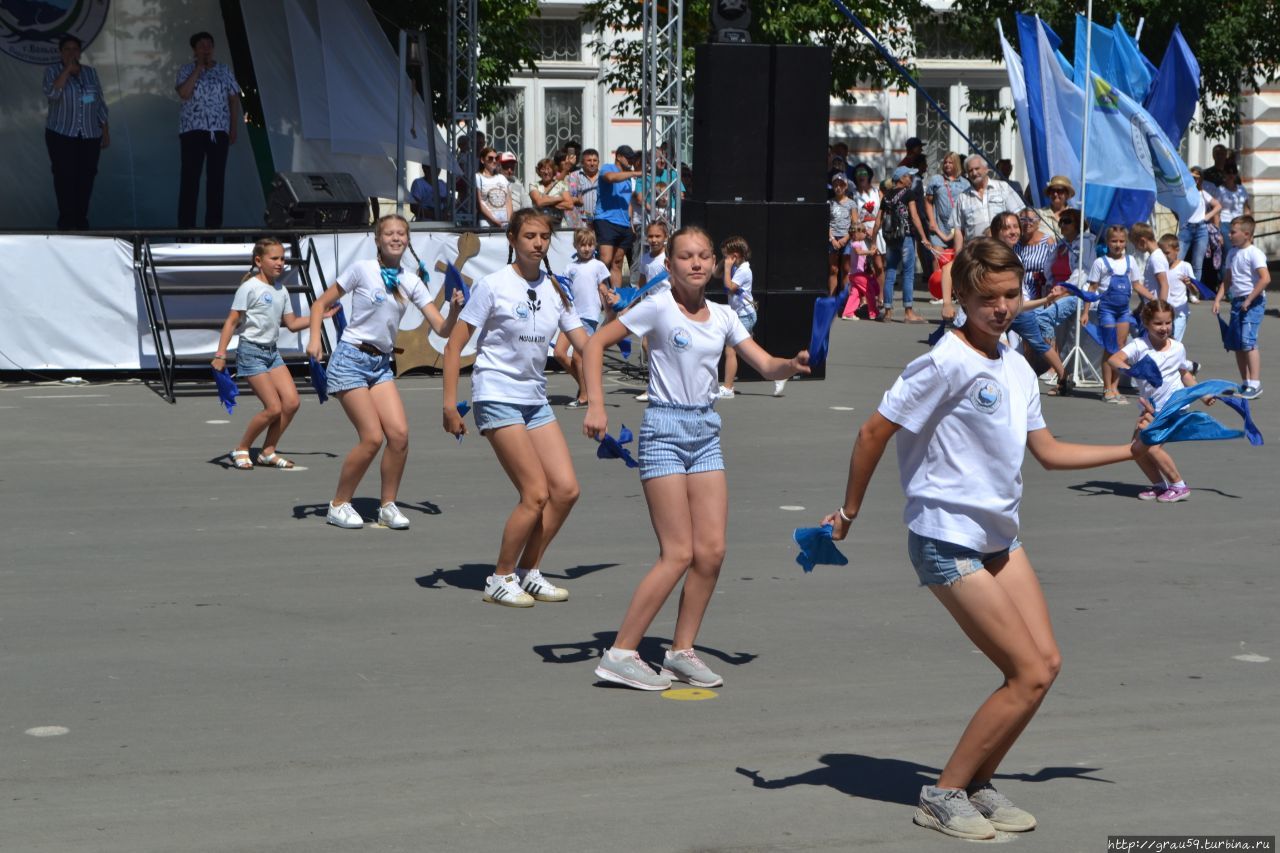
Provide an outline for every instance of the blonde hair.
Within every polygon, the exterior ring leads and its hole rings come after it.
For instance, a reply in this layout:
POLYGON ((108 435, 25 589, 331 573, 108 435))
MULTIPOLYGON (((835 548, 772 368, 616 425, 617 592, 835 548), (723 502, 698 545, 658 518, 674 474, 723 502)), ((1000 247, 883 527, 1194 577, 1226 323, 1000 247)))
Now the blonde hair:
POLYGON ((959 153, 954 151, 948 151, 942 158, 942 162, 953 161, 956 178, 964 176, 963 159, 959 153))
POLYGON ((1231 222, 1230 225, 1238 228, 1252 238, 1255 232, 1256 226, 1256 220, 1248 214, 1235 217, 1231 222))
POLYGON ((1135 224, 1130 228, 1128 233, 1129 239, 1136 243, 1138 241, 1154 240, 1155 236, 1154 231, 1150 225, 1144 222, 1140 222, 1135 224))
POLYGON ((714 246, 712 239, 708 232, 700 226, 694 225, 685 225, 673 233, 669 238, 667 247, 669 252, 674 254, 678 239, 689 237, 699 237, 707 242, 708 246, 714 246))
POLYGON ((260 239, 256 242, 252 251, 252 259, 250 269, 241 279, 241 284, 257 275, 260 271, 259 264, 259 259, 264 256, 271 247, 279 246, 283 250, 283 243, 278 239, 274 237, 265 237, 260 239))
POLYGON ((1158 246, 1164 250, 1177 250, 1180 246, 1180 242, 1177 236, 1171 233, 1168 233, 1161 236, 1158 241, 1158 246))
POLYGON ((956 299, 962 301, 975 292, 993 275, 1008 272, 1015 272, 1020 282, 1025 272, 1022 262, 1010 247, 997 239, 984 237, 967 243, 957 255, 952 267, 952 286, 956 299))
POLYGON ((1129 233, 1125 226, 1118 224, 1112 224, 1105 229, 1104 242, 1109 242, 1113 234, 1119 234, 1125 237, 1127 243, 1128 239, 1129 233))
POLYGON ((573 246, 577 249, 589 241, 593 243, 598 243, 593 227, 583 227, 576 229, 573 233, 573 246))
MULTIPOLYGON (((541 211, 531 208, 522 208, 513 214, 506 231, 509 247, 507 263, 512 263, 515 259, 514 241, 528 220, 537 219, 543 222, 549 232, 553 229, 551 217, 541 211)), ((553 272, 550 265, 549 254, 544 254, 544 265, 547 276, 560 298, 564 307, 568 309, 572 307, 573 301, 560 281, 553 272)))

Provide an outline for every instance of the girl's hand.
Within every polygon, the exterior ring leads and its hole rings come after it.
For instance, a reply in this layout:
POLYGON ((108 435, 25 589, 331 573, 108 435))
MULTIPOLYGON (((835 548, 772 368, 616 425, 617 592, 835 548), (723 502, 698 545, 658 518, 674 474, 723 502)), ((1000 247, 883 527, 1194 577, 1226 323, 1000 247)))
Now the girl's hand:
POLYGON ((1212 310, 1213 314, 1218 315, 1220 312, 1220 308, 1221 300, 1216 298, 1215 299, 1212 306, 1212 310))
POLYGON ((809 354, 807 350, 803 350, 790 360, 791 370, 795 373, 799 373, 807 375, 811 373, 809 365, 809 354))
POLYGON ((328 307, 322 315, 324 319, 330 319, 335 316, 341 307, 339 303, 335 303, 328 307))
POLYGON ((601 439, 607 432, 608 419, 602 407, 595 403, 590 403, 584 421, 583 432, 587 437, 597 440, 601 439))
POLYGON ((823 518, 821 524, 824 525, 831 525, 832 529, 832 539, 835 541, 841 541, 845 539, 851 526, 851 522, 846 522, 838 511, 823 518))
POLYGON ((954 304, 947 303, 943 305, 941 309, 941 315, 942 319, 948 322, 953 321, 956 315, 956 310, 954 304))
POLYGON ((1139 397, 1139 403, 1143 407, 1135 426, 1135 433, 1131 443, 1131 452, 1135 458, 1146 455, 1151 448, 1140 439, 1140 432, 1151 424, 1156 413, 1149 400, 1144 397, 1139 397))
POLYGON ((306 349, 308 356, 318 361, 322 360, 323 352, 322 343, 319 337, 317 336, 311 338, 308 342, 306 349))
POLYGON ((456 437, 460 437, 467 434, 467 428, 465 422, 455 406, 450 407, 446 406, 443 410, 443 427, 446 432, 456 437))
POLYGON ((456 309, 460 309, 466 304, 466 300, 460 287, 454 291, 454 292, 449 303, 456 309))
POLYGON ((211 365, 214 370, 221 371, 225 368, 226 358, 225 356, 216 356, 211 361, 211 365))

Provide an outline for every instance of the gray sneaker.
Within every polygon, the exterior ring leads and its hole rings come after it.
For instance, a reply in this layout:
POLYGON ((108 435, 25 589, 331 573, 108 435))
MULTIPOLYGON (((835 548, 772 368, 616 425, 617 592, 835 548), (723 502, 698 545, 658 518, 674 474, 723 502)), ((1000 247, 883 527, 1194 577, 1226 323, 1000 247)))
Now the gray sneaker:
POLYGON ((976 790, 968 792, 968 798, 973 807, 990 822, 995 829, 1007 832, 1025 832, 1034 829, 1037 824, 1035 817, 1028 812, 1015 806, 1007 797, 1000 793, 988 782, 976 790))
POLYGON ((658 674, 634 652, 622 661, 614 661, 606 651, 595 670, 595 675, 600 679, 642 690, 659 691, 668 689, 671 685, 670 677, 658 674))
POLYGON ((689 649, 677 652, 667 651, 665 655, 661 674, 666 677, 696 686, 708 688, 721 686, 724 682, 721 677, 709 669, 693 650, 689 649))
POLYGON ((913 816, 913 822, 921 827, 931 828, 948 835, 965 839, 988 840, 996 837, 996 829, 971 803, 963 790, 939 788, 935 786, 924 786, 921 790, 919 805, 913 816))

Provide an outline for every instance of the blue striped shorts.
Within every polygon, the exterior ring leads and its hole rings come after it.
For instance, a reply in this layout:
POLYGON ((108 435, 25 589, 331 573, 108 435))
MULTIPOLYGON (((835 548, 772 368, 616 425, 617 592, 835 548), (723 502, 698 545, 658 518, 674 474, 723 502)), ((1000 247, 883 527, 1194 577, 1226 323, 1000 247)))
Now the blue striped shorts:
POLYGON ((719 439, 721 419, 710 404, 703 406, 688 406, 651 402, 644 413, 639 435, 639 448, 640 478, 644 480, 675 474, 690 474, 724 470, 724 463, 719 439))

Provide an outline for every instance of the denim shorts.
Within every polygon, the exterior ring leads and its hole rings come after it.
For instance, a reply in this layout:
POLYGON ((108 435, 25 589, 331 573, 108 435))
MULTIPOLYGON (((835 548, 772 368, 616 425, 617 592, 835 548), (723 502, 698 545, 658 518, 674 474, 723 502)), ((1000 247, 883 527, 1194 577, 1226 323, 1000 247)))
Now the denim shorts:
POLYGON ((757 322, 758 318, 758 314, 754 311, 746 314, 737 314, 738 318, 748 333, 752 333, 757 322))
POLYGON ((528 431, 555 421, 555 416, 548 403, 523 404, 495 401, 472 400, 473 414, 477 426, 482 435, 499 428, 523 424, 528 431))
POLYGON ((1132 319, 1132 312, 1127 304, 1122 307, 1117 305, 1107 305, 1099 303, 1097 307, 1097 322, 1099 326, 1112 326, 1131 323, 1132 319))
POLYGON ((326 389, 329 395, 360 388, 370 388, 378 384, 394 380, 390 355, 374 355, 358 349, 355 344, 347 341, 340 341, 333 353, 326 368, 327 378, 326 389))
POLYGON ((1238 297, 1231 300, 1232 323, 1239 322, 1241 330, 1241 351, 1250 351, 1257 348, 1257 339, 1258 331, 1264 316, 1266 307, 1266 297, 1264 293, 1259 295, 1250 308, 1246 311, 1242 308, 1246 297, 1238 297), (1235 321, 1235 315, 1242 314, 1241 320, 1235 321))
POLYGON ((674 474, 690 474, 725 470, 719 438, 721 419, 711 405, 693 407, 659 403, 650 403, 645 412, 640 429, 638 457, 641 481, 674 474))
POLYGON ((962 546, 923 536, 909 530, 908 543, 909 556, 922 586, 942 585, 950 586, 963 577, 984 568, 986 564, 1003 557, 1022 546, 1016 537, 1008 548, 984 554, 962 546))
POLYGON ((1049 340, 1045 337, 1040 320, 1040 312, 1037 308, 1029 311, 1024 310, 1015 317, 1010 327, 1012 331, 1016 332, 1031 349, 1040 354, 1046 353, 1050 348, 1049 340))
POLYGON ((239 377, 244 378, 269 372, 273 368, 284 366, 284 362, 275 344, 263 345, 241 338, 238 344, 236 354, 236 372, 239 377))

